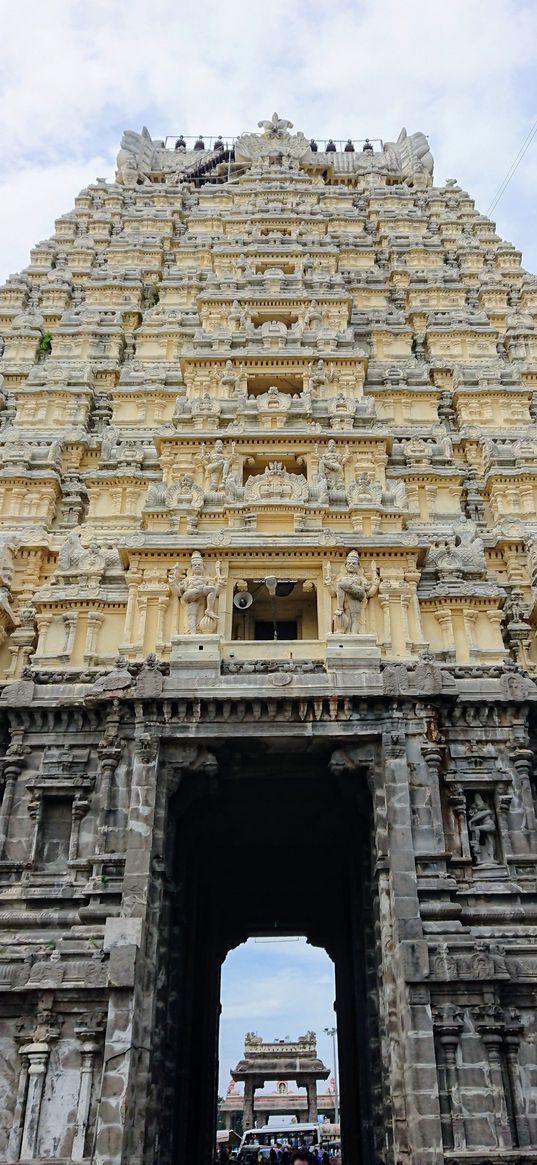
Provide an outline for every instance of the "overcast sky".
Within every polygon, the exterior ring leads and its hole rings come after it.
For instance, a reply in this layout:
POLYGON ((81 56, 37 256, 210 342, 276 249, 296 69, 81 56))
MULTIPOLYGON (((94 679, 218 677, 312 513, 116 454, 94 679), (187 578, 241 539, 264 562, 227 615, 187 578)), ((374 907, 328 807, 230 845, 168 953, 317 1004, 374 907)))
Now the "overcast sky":
MULTIPOLYGON (((429 134, 437 184, 455 176, 484 213, 536 119, 537 3, 533 0, 331 0, 200 0, 187 4, 182 0, 3 0, 0 55, 0 280, 28 264, 30 246, 51 234, 55 218, 71 209, 76 192, 98 176, 112 178, 122 130, 147 125, 154 138, 177 133, 234 136, 276 111, 309 136, 395 139, 402 126, 429 134)), ((268 1037, 296 1036, 309 1027, 319 1031, 331 1021, 333 990, 321 953, 287 944, 233 954, 226 972, 222 1026, 224 1082, 230 1065, 240 1057, 244 1032, 252 1027, 268 1037)), ((535 232, 536 138, 495 212, 499 233, 522 249, 526 268, 537 272, 537 241, 535 232)))
MULTIPOLYGON (((282 941, 250 940, 230 953, 224 965, 222 977, 222 1010, 220 1030, 220 1092, 225 1095, 230 1077, 230 1071, 242 1056, 245 1032, 254 1031, 265 1040, 296 1039, 310 1030, 316 1031, 318 1052, 328 1068, 333 1069, 332 1041, 322 1030, 335 1024, 334 1005, 335 992, 333 964, 324 950, 311 946, 303 939, 297 941, 282 941)), ((273 1084, 265 1086, 267 1091, 273 1091, 273 1084)))
MULTIPOLYGON (((76 192, 98 175, 111 178, 122 129, 147 125, 154 138, 177 132, 234 135, 278 111, 309 136, 344 138, 366 136, 394 140, 402 126, 429 134, 438 183, 455 176, 485 212, 536 118, 537 5, 534 0, 367 0, 298 0, 198 0, 194 4, 179 0, 88 0, 3 0, 0 57, 0 279, 27 264, 30 245, 51 234, 55 217, 70 210, 76 192)), ((497 210, 498 231, 523 249, 526 267, 537 272, 537 242, 534 232, 537 138, 517 171, 497 210)))

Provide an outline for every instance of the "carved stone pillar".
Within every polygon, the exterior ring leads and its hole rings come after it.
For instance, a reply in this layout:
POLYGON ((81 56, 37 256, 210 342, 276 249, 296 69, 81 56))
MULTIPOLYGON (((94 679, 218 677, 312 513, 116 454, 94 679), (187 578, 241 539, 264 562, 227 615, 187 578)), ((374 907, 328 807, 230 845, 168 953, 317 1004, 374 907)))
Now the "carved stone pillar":
POLYGON ((107 846, 107 823, 110 801, 111 786, 113 777, 121 756, 121 746, 116 739, 105 735, 99 744, 97 749, 99 760, 99 764, 96 781, 99 797, 99 803, 97 829, 97 840, 96 849, 99 854, 105 853, 107 846))
MULTIPOLYGON (((422 754, 427 766, 429 777, 430 798, 428 807, 429 811, 427 825, 430 829, 431 835, 426 844, 432 843, 432 848, 442 856, 445 851, 445 840, 443 826, 440 792, 440 773, 445 745, 440 738, 436 740, 425 740, 421 747, 422 754)), ((442 861, 442 869, 445 870, 445 861, 442 861)))
POLYGON ((498 830, 503 861, 512 857, 508 815, 512 799, 512 788, 508 782, 501 782, 496 785, 494 792, 494 800, 498 825, 498 830))
MULTIPOLYGON (((382 763, 382 798, 385 804, 389 866, 385 885, 379 877, 378 895, 384 1007, 387 1020, 386 1036, 391 1055, 385 1071, 389 1072, 392 1106, 392 1124, 395 1156, 410 1154, 418 1161, 425 1146, 432 1154, 442 1152, 442 1135, 438 1097, 428 1110, 427 1117, 418 1114, 416 1095, 426 1088, 432 1097, 437 1091, 436 1055, 428 991, 415 988, 411 994, 405 983, 408 972, 406 953, 412 943, 413 975, 426 964, 427 957, 419 908, 412 828, 406 738, 400 726, 394 724, 393 730, 383 735, 382 763), (407 1034, 420 1031, 419 1042, 407 1034)), ((381 803, 375 796, 375 821, 379 853, 383 847, 381 803)))
POLYGON ((13 803, 16 785, 24 764, 25 749, 19 739, 13 739, 6 753, 3 763, 3 776, 4 790, 0 810, 0 857, 2 857, 5 845, 13 803))
POLYGON ((316 1080, 314 1079, 308 1079, 306 1083, 308 1103, 308 1122, 317 1122, 318 1113, 316 1080))
POLYGON ((129 1161, 129 1165, 141 1165, 143 1148, 134 1130, 145 1124, 149 1077, 150 1050, 144 1032, 152 1030, 154 995, 147 988, 147 964, 156 958, 157 929, 154 923, 160 908, 151 869, 155 848, 163 843, 155 819, 162 794, 162 783, 158 779, 159 741, 141 728, 136 740, 132 775, 122 907, 122 921, 109 928, 109 947, 114 986, 110 993, 104 1055, 105 1069, 103 1073, 100 1105, 94 1152, 96 1165, 107 1165, 111 1158, 129 1161), (122 1032, 118 1048, 118 1024, 122 1032))
POLYGON ((502 631, 503 614, 501 610, 495 610, 489 609, 487 612, 487 617, 492 629, 494 642, 494 648, 501 656, 505 655, 505 647, 503 642, 502 631))
POLYGON ((478 647, 476 639, 476 632, 478 616, 478 611, 470 607, 464 607, 463 612, 463 618, 467 644, 470 658, 478 651, 478 647))
POLYGON ((87 617, 87 625, 86 640, 84 654, 84 663, 91 666, 95 661, 97 637, 99 629, 104 621, 104 617, 101 613, 90 612, 87 617))
POLYGON ((63 622, 65 627, 65 639, 62 651, 58 653, 59 658, 69 662, 73 650, 76 632, 78 616, 78 612, 67 612, 62 615, 63 622))
POLYGON ((520 1148, 530 1145, 531 1140, 525 1106, 524 1094, 521 1082, 518 1055, 520 1040, 524 1030, 517 1012, 512 1010, 508 1018, 504 1031, 504 1042, 512 1110, 516 1132, 517 1143, 520 1148))
POLYGON ((81 820, 89 809, 89 800, 81 794, 77 794, 73 799, 72 808, 72 816, 71 833, 69 841, 69 861, 75 861, 78 857, 80 829, 81 820))
POLYGON ((95 1031, 91 1029, 80 1028, 75 1030, 77 1034, 82 1039, 81 1052, 80 1077, 74 1138, 70 1157, 74 1161, 83 1161, 85 1157, 85 1145, 88 1128, 93 1080, 95 1056, 99 1049, 99 1045, 95 1038, 95 1031))
POLYGON ((45 653, 45 648, 48 632, 49 629, 52 623, 52 615, 47 614, 45 615, 37 614, 36 620, 37 622, 38 636, 38 640, 35 652, 36 657, 42 657, 45 653))
POLYGON ((156 651, 161 652, 164 646, 164 632, 165 620, 169 602, 169 591, 166 587, 166 593, 159 596, 157 602, 157 620, 155 644, 156 651))
POLYGON ((453 656, 455 652, 455 648, 453 632, 452 615, 451 609, 443 608, 434 612, 436 620, 440 628, 442 640, 442 649, 446 654, 446 656, 453 656))
POLYGON ((476 1022, 476 1026, 488 1055, 490 1082, 490 1091, 494 1108, 497 1140, 499 1148, 511 1148, 513 1142, 507 1109, 502 1068, 501 1053, 503 1030, 503 1013, 499 1007, 493 1005, 476 1008, 474 1014, 476 1022))
POLYGON ((435 1018, 440 1058, 439 1068, 444 1078, 443 1102, 442 1106, 445 1110, 443 1117, 443 1125, 446 1126, 446 1116, 449 1121, 448 1138, 452 1143, 445 1146, 459 1150, 466 1149, 466 1137, 461 1102, 456 1059, 457 1050, 463 1026, 462 1015, 452 1004, 445 1004, 436 1010, 435 1018))
POLYGON ((419 571, 407 571, 404 576, 409 588, 409 613, 411 636, 415 647, 423 647, 425 643, 421 621, 421 612, 417 590, 417 586, 420 580, 421 574, 419 571))
POLYGON ((471 856, 469 839, 466 818, 466 799, 464 791, 461 785, 457 784, 449 785, 448 794, 448 801, 453 817, 454 824, 455 842, 458 835, 460 847, 460 856, 465 858, 471 862, 471 856))
POLYGON ((36 1042, 25 1045, 21 1050, 21 1054, 28 1056, 28 1083, 20 1157, 33 1159, 37 1154, 41 1106, 50 1050, 48 1043, 44 1042, 36 1042))
POLYGON ((382 613, 383 625, 382 637, 381 641, 384 646, 389 646, 391 643, 391 622, 390 599, 390 595, 382 590, 383 584, 381 586, 378 597, 382 613))
POLYGON ((132 645, 134 630, 134 624, 137 606, 138 587, 142 579, 141 573, 130 570, 126 576, 126 580, 128 584, 128 595, 124 631, 124 642, 121 646, 121 650, 127 651, 132 645))
POLYGON ((255 1088, 253 1079, 246 1079, 244 1087, 244 1098, 243 1121, 243 1126, 244 1130, 254 1127, 254 1104, 255 1088))
POLYGON ((427 521, 435 514, 438 491, 438 487, 435 485, 430 483, 425 486, 424 494, 426 502, 426 512, 423 519, 427 521))
POLYGON ((523 743, 513 750, 511 757, 516 773, 521 796, 525 811, 529 845, 530 852, 534 852, 534 848, 537 843, 537 828, 536 809, 532 792, 531 775, 534 758, 532 750, 523 743))
POLYGON ((139 588, 138 593, 138 614, 136 632, 135 646, 137 650, 143 650, 148 604, 148 595, 144 593, 139 588))
POLYGON ((25 1104, 28 1082, 29 1057, 25 1048, 19 1051, 21 1063, 17 1093, 7 1150, 7 1161, 15 1161, 20 1159, 20 1152, 24 1123, 25 1104))
POLYGON ((31 842, 29 850, 28 863, 32 867, 35 863, 37 858, 39 835, 43 812, 43 799, 41 790, 34 789, 27 805, 27 811, 29 816, 33 822, 33 830, 31 842))

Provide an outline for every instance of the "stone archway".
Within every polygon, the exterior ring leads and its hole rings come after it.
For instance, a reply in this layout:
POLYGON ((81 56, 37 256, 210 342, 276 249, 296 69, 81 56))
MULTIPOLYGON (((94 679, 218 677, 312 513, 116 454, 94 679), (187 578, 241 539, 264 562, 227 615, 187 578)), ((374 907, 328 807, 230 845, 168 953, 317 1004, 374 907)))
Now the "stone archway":
POLYGON ((304 933, 313 944, 323 946, 334 961, 339 1044, 342 1135, 348 1161, 372 1161, 372 1110, 379 1081, 378 1036, 372 999, 375 993, 374 894, 371 872, 371 804, 365 768, 351 764, 346 772, 329 770, 334 747, 312 747, 310 742, 283 742, 267 747, 230 742, 219 755, 218 772, 185 773, 170 806, 166 864, 170 878, 161 934, 160 1048, 155 1060, 154 1123, 159 1129, 160 1165, 177 1160, 209 1161, 213 1146, 216 1115, 221 966, 229 950, 254 933, 304 933))

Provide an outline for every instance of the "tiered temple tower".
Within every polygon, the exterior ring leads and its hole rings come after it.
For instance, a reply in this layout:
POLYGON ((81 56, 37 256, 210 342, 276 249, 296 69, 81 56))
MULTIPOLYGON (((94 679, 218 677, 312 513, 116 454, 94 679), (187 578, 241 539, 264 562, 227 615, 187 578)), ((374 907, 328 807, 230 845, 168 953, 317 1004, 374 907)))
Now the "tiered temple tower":
POLYGON ((537 1153, 537 840, 535 583, 537 579, 537 283, 455 180, 435 188, 427 140, 417 133, 378 148, 319 149, 277 115, 228 146, 191 150, 126 132, 113 184, 100 180, 82 192, 25 269, 0 289, 1 473, 0 1159, 91 1162, 101 1165, 208 1165, 214 1136, 220 965, 227 951, 251 933, 304 933, 335 961, 341 1080, 341 1115, 346 1164, 532 1161, 537 1153))

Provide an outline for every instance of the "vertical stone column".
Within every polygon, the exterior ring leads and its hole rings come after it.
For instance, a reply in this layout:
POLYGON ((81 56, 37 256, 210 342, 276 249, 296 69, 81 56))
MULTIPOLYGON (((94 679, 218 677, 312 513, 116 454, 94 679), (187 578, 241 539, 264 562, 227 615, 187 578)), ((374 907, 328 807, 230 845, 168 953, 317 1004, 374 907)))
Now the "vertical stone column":
POLYGON ((97 750, 99 761, 96 782, 99 800, 98 809, 96 852, 103 855, 107 848, 107 822, 110 803, 111 788, 113 776, 121 758, 121 745, 117 740, 116 734, 119 730, 117 722, 110 720, 105 730, 105 734, 99 743, 97 750))
POLYGON ((95 1165, 140 1165, 142 1160, 151 1048, 148 1036, 152 1029, 157 924, 160 904, 151 896, 151 865, 154 848, 162 843, 156 823, 158 793, 158 741, 139 728, 132 767, 130 808, 127 829, 127 845, 121 917, 108 920, 104 944, 110 951, 110 994, 104 1054, 104 1068, 96 1136, 95 1165))
POLYGON ((462 1110, 456 1059, 457 1050, 463 1026, 462 1016, 452 1004, 446 1004, 436 1010, 436 1023, 438 1034, 439 1049, 441 1056, 441 1068, 443 1072, 445 1084, 445 1099, 447 1106, 447 1113, 451 1135, 450 1139, 452 1143, 446 1146, 459 1150, 466 1149, 466 1135, 462 1110))
POLYGON ((255 1088, 254 1081, 250 1078, 245 1081, 244 1092, 243 1126, 245 1130, 254 1127, 254 1104, 255 1088))
POLYGON ((428 795, 424 803, 421 807, 419 825, 416 836, 416 850, 419 855, 420 848, 438 854, 438 861, 434 864, 445 873, 445 842, 440 791, 440 772, 443 758, 444 746, 441 739, 424 740, 421 745, 421 753, 425 762, 424 778, 427 782, 428 795))
POLYGON ((28 1081, 29 1057, 24 1047, 19 1053, 21 1060, 18 1088, 7 1150, 7 1161, 15 1161, 20 1159, 20 1152, 24 1123, 25 1105, 28 1081))
POLYGON ((391 622, 390 595, 387 589, 388 584, 381 583, 379 591, 378 598, 382 613, 383 628, 382 633, 382 644, 386 646, 391 645, 391 622))
POLYGON ((25 749, 22 743, 22 734, 14 735, 5 755, 2 766, 2 775, 4 787, 3 795, 0 807, 0 859, 3 854, 9 826, 9 822, 13 805, 16 784, 24 766, 25 749))
POLYGON ((418 597, 417 588, 421 575, 420 571, 406 571, 404 577, 409 589, 409 622, 411 638, 416 646, 423 647, 425 644, 421 620, 421 611, 418 597))
POLYGON ((308 1078, 306 1084, 308 1103, 308 1122, 317 1122, 318 1113, 317 1100, 317 1095, 316 1078, 308 1078))
POLYGON ((450 608, 445 608, 434 611, 435 618, 440 627, 442 642, 442 650, 447 653, 448 658, 454 655, 455 649, 453 633, 452 612, 450 608))
POLYGON ((148 595, 142 591, 141 586, 138 589, 137 615, 138 614, 136 630, 136 637, 134 645, 135 649, 141 651, 143 650, 144 641, 148 607, 148 595))
POLYGON ((58 653, 58 658, 69 662, 71 657, 74 645, 78 619, 78 612, 67 612, 62 615, 62 619, 65 629, 65 639, 62 651, 58 653))
POLYGON ((28 1058, 28 1083, 23 1130, 20 1154, 21 1158, 33 1159, 37 1154, 41 1106, 50 1048, 47 1042, 35 1042, 24 1046, 21 1050, 21 1054, 26 1054, 28 1058))
MULTIPOLYGON (((442 1151, 442 1136, 434 1043, 429 991, 421 982, 428 969, 428 958, 419 908, 414 850, 412 835, 407 744, 402 724, 395 722, 392 730, 383 736, 382 768, 377 774, 377 780, 383 783, 384 807, 389 867, 383 885, 379 882, 379 901, 381 914, 382 990, 388 1042, 391 1052, 389 1085, 393 1106, 394 1156, 412 1156, 413 1165, 422 1165, 437 1160, 442 1151)), ((379 821, 382 836, 383 821, 379 821)))
POLYGON ((38 658, 42 657, 45 653, 45 647, 49 629, 52 623, 52 615, 46 614, 43 615, 39 613, 36 617, 38 639, 34 655, 38 658))
POLYGON ((407 652, 411 652, 412 648, 412 638, 410 634, 409 613, 411 595, 410 589, 406 583, 402 582, 399 585, 403 641, 407 652))
POLYGON ((79 794, 74 797, 72 805, 72 816, 71 833, 69 843, 69 861, 75 861, 78 857, 80 830, 81 822, 89 807, 89 802, 84 795, 79 794))
POLYGON ((423 516, 426 521, 431 520, 431 517, 435 515, 437 497, 438 495, 438 487, 432 483, 425 484, 424 496, 426 505, 425 506, 426 511, 423 516))
POLYGON ((504 1031, 504 1041, 507 1070, 513 1115, 517 1136, 518 1147, 525 1147, 531 1145, 531 1140, 525 1106, 523 1087, 521 1083, 518 1056, 518 1051, 521 1038, 523 1034, 523 1026, 516 1011, 512 1010, 508 1018, 504 1031))
POLYGON ((89 612, 87 618, 87 624, 86 639, 84 653, 84 663, 91 666, 95 661, 96 648, 98 632, 104 621, 104 617, 101 613, 89 612))
POLYGON ((529 852, 533 852, 537 842, 537 826, 535 806, 532 794, 531 775, 533 760, 533 752, 527 745, 527 738, 512 750, 511 757, 515 770, 525 812, 528 837, 528 846, 529 852))
POLYGON ((507 1109, 501 1058, 501 1051, 503 1032, 503 1014, 500 1008, 494 1005, 486 1005, 475 1010, 476 1026, 486 1050, 489 1064, 490 1089, 495 1117, 496 1131, 498 1148, 512 1148, 512 1138, 507 1109))
POLYGON ((507 863, 508 859, 512 857, 512 851, 508 817, 513 795, 511 786, 506 782, 500 782, 495 786, 494 793, 494 804, 496 812, 501 855, 500 859, 507 863))
POLYGON ((79 1090, 78 1097, 75 1130, 71 1154, 71 1160, 79 1162, 85 1159, 85 1145, 88 1128, 91 1100, 95 1056, 98 1050, 99 1046, 94 1037, 96 1033, 85 1029, 75 1029, 82 1040, 79 1090))
POLYGON ((126 577, 128 588, 128 595, 124 629, 124 641, 121 646, 121 650, 127 651, 132 647, 134 635, 134 626, 137 608, 138 588, 142 580, 142 573, 131 568, 126 577))
POLYGON ((165 643, 164 632, 166 615, 169 603, 169 588, 166 588, 166 593, 160 594, 157 601, 157 621, 155 643, 156 652, 161 652, 165 643))

